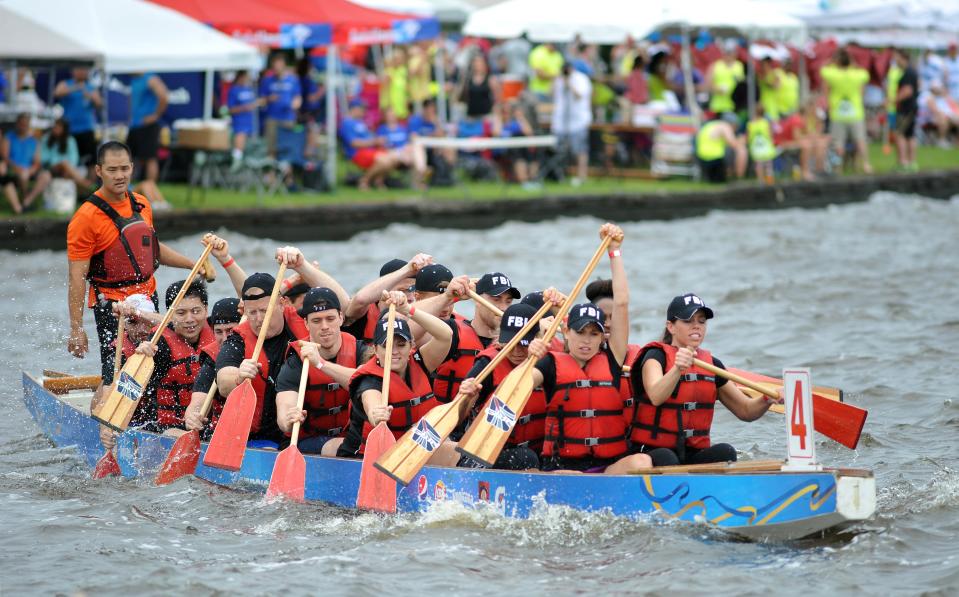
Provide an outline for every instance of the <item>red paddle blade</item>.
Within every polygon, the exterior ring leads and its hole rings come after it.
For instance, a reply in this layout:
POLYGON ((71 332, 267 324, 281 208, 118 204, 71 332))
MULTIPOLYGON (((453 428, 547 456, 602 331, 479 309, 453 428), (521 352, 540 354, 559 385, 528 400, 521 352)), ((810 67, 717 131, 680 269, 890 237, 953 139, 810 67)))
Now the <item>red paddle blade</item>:
POLYGON ((392 513, 396 513, 396 481, 375 467, 374 463, 397 442, 385 423, 381 423, 371 431, 366 440, 362 465, 359 488, 356 502, 357 508, 392 513))
POLYGON ((237 387, 230 393, 206 451, 203 462, 205 466, 235 471, 240 469, 248 440, 256 405, 256 396, 251 384, 247 381, 237 387))
POLYGON ((851 449, 856 449, 868 412, 850 404, 832 400, 813 393, 814 427, 816 431, 830 438, 851 449))
POLYGON ((200 449, 200 437, 198 431, 192 430, 180 436, 175 442, 155 479, 155 485, 165 485, 185 476, 193 474, 199 461, 200 449))
POLYGON ((121 471, 119 466, 112 451, 107 451, 98 461, 92 474, 92 479, 100 479, 109 476, 119 476, 121 471))
POLYGON ((296 446, 291 445, 282 451, 277 457, 266 494, 267 498, 282 496, 294 501, 305 502, 305 472, 306 464, 303 456, 296 446))

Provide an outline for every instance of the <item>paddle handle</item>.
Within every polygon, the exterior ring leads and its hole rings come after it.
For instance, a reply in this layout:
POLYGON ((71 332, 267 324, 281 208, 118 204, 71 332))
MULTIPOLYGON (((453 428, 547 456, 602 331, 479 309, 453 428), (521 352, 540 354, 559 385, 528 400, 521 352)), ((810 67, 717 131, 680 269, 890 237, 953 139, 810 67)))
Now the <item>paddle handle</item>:
POLYGON ((779 397, 777 393, 741 376, 707 363, 699 359, 694 358, 693 361, 696 366, 726 379, 754 390, 770 398, 777 399, 779 397))
POLYGON ((468 296, 475 302, 483 306, 493 312, 496 316, 500 317, 504 314, 500 309, 483 297, 472 290, 468 290, 468 296))
POLYGON ((123 349, 123 345, 125 329, 125 317, 121 315, 118 318, 118 326, 116 338, 116 343, 114 364, 113 379, 115 383, 118 379, 122 363, 123 349))
MULTIPOLYGON (((302 411, 305 399, 305 393, 307 389, 310 365, 308 358, 302 358, 302 368, 298 391, 297 406, 297 412, 302 411)), ((296 447, 301 424, 298 420, 292 427, 290 446, 296 447)))
POLYGON ((384 406, 389 403, 389 392, 392 373, 391 369, 392 365, 392 351, 394 336, 395 313, 396 315, 395 305, 390 303, 387 322, 387 335, 385 347, 385 354, 383 368, 384 372, 381 393, 384 406))
POLYGON ((205 418, 209 412, 212 406, 213 400, 217 392, 217 385, 215 379, 212 384, 205 397, 200 409, 200 417, 205 418))
POLYGON ((173 313, 186 293, 200 268, 206 260, 213 248, 212 244, 208 244, 201 255, 196 261, 185 280, 179 292, 167 310, 163 318, 159 324, 150 342, 155 348, 171 318, 173 313))
POLYGON ((257 361, 263 345, 266 339, 265 334, 269 326, 270 321, 277 302, 284 274, 286 270, 286 264, 284 263, 279 267, 274 286, 270 298, 265 316, 260 328, 254 350, 251 357, 253 361, 257 361))
POLYGON ((550 342, 558 330, 572 306, 577 296, 585 285, 587 280, 594 270, 612 240, 611 236, 605 236, 571 291, 561 306, 552 323, 542 338, 545 343, 550 342))

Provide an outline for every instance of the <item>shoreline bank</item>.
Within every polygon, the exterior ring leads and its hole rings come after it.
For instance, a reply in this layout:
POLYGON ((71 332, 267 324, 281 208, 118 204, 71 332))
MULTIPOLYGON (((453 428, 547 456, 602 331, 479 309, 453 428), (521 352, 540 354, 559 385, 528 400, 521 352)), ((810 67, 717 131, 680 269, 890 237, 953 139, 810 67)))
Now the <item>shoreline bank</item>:
MULTIPOLYGON (((360 232, 382 229, 393 223, 415 224, 426 227, 462 229, 486 229, 511 221, 535 222, 562 217, 588 216, 616 221, 664 220, 700 216, 717 209, 736 210, 806 208, 865 201, 875 192, 886 191, 945 199, 959 194, 959 169, 916 173, 849 176, 812 182, 788 182, 767 186, 732 183, 716 190, 637 193, 613 193, 491 200, 467 200, 434 198, 372 203, 348 203, 311 206, 180 210, 155 215, 155 225, 159 238, 166 239, 222 228, 245 234, 292 242, 306 240, 345 240, 360 232)), ((64 250, 69 218, 0 219, 0 251, 64 250)))

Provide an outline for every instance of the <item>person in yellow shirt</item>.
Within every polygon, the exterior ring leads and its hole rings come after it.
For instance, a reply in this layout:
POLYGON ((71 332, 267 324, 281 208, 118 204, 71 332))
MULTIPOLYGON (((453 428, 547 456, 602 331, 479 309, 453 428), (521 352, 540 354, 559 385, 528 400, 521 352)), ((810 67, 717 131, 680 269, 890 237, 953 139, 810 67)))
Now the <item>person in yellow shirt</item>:
POLYGON ((757 80, 759 92, 759 102, 763 107, 768 118, 773 121, 778 121, 780 117, 779 110, 779 90, 781 85, 782 69, 776 66, 772 59, 767 56, 760 61, 757 80))
POLYGON ((774 180, 773 162, 778 152, 773 140, 771 123, 765 116, 762 104, 757 104, 755 115, 747 124, 747 138, 750 157, 754 165, 757 180, 764 184, 772 184, 774 180))
POLYGON ((736 178, 742 178, 746 172, 748 154, 743 139, 737 137, 732 125, 721 119, 719 115, 714 114, 712 119, 703 124, 696 136, 696 153, 703 178, 708 182, 715 183, 725 183, 727 179, 727 153, 734 161, 734 169, 736 178))
POLYGON ((835 150, 840 157, 845 155, 847 140, 851 138, 856 146, 858 167, 865 173, 871 173, 872 169, 868 156, 863 91, 870 78, 866 70, 854 65, 847 50, 843 48, 837 52, 834 63, 823 66, 820 71, 821 78, 828 88, 827 96, 829 108, 830 132, 835 150))
POLYGON ((529 54, 529 64, 531 72, 529 87, 530 91, 541 101, 551 102, 553 80, 560 75, 564 62, 563 56, 552 43, 544 43, 534 48, 529 54))
POLYGON ((787 61, 782 69, 777 69, 780 71, 779 80, 779 86, 777 91, 779 117, 782 119, 798 112, 800 105, 800 86, 799 77, 790 68, 791 64, 787 61))
POLYGON ((709 110, 717 114, 736 112, 732 95, 737 84, 745 79, 745 71, 743 63, 737 59, 736 54, 739 46, 737 40, 725 40, 723 56, 711 65, 707 74, 707 84, 710 94, 709 110))

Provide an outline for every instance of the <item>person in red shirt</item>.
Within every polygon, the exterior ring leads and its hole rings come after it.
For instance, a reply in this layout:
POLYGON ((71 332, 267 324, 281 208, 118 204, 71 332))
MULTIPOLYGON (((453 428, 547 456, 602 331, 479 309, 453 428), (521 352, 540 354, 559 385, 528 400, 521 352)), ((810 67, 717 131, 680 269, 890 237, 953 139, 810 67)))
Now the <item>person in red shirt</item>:
POLYGON ((193 268, 193 261, 158 241, 153 226, 152 210, 148 198, 128 191, 133 167, 133 159, 129 148, 122 143, 111 141, 100 146, 97 155, 96 173, 103 185, 82 204, 72 218, 67 230, 68 282, 68 305, 70 320, 68 352, 81 359, 89 350, 87 335, 83 326, 84 296, 88 307, 93 310, 100 347, 102 373, 107 378, 112 368, 112 343, 117 333, 117 319, 111 307, 114 303, 134 294, 146 294, 157 306, 156 283, 153 273, 160 264, 187 269, 193 268))

